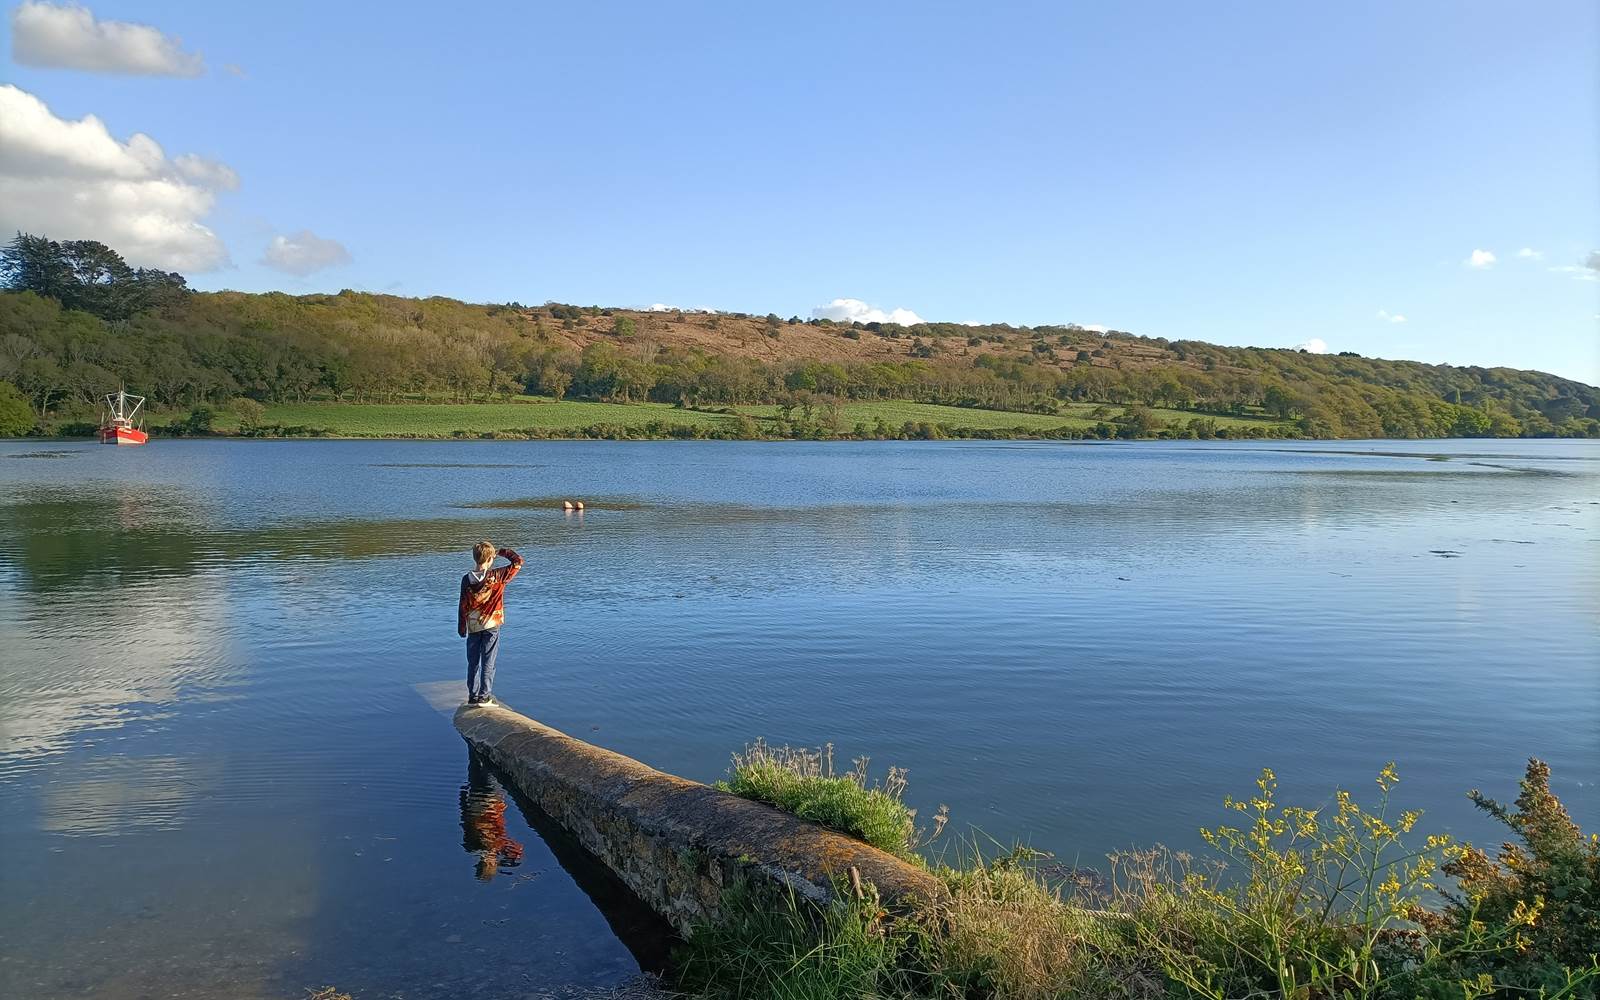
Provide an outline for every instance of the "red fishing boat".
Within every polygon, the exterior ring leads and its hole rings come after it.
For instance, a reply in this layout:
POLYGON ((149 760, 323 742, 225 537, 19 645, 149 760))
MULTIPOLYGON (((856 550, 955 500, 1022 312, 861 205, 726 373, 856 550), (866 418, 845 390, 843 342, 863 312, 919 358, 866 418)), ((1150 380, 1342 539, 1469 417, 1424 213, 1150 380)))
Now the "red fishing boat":
POLYGON ((142 407, 146 397, 127 394, 122 388, 116 393, 105 396, 108 414, 100 428, 100 440, 102 444, 125 445, 143 445, 148 439, 148 435, 142 428, 142 407))

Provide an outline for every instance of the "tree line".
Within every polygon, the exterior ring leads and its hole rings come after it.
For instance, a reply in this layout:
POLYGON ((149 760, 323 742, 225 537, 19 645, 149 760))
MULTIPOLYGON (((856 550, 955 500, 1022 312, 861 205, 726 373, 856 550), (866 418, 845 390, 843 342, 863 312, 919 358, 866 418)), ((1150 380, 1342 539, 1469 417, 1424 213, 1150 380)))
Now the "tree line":
MULTIPOLYGON (((842 362, 665 347, 641 331, 648 318, 595 307, 468 304, 437 297, 419 299, 345 291, 333 296, 191 292, 181 275, 128 267, 114 251, 90 240, 62 243, 20 233, 0 256, 0 380, 16 387, 41 420, 83 417, 118 383, 138 388, 160 408, 219 406, 240 398, 258 401, 472 401, 526 393, 617 402, 654 400, 701 408, 792 401, 804 398, 912 401, 1046 414, 1084 402, 1275 418, 1313 437, 1600 436, 1600 390, 1548 374, 1501 368, 1457 367, 1145 338, 1068 326, 1026 327, 809 323, 833 336, 886 338, 898 353, 893 360, 842 362), (568 345, 575 328, 594 338, 580 351, 568 345)), ((709 330, 748 319, 752 335, 767 346, 798 318, 692 315, 709 330)))

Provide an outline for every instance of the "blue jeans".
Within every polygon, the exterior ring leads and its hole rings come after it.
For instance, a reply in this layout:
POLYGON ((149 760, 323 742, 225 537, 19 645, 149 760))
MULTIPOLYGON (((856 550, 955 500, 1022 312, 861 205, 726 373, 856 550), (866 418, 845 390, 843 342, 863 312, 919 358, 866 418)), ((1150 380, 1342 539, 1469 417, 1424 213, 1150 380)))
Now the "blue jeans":
POLYGON ((469 699, 475 701, 490 697, 493 683, 498 640, 498 627, 469 633, 466 640, 467 660, 467 684, 469 699))

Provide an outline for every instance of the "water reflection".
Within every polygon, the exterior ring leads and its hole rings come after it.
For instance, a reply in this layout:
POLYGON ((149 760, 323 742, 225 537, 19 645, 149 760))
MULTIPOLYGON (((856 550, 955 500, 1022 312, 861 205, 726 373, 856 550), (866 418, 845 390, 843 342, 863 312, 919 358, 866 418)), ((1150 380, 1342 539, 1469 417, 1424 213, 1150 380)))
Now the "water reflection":
POLYGON ((492 881, 502 868, 513 869, 520 865, 524 852, 523 845, 508 835, 505 816, 507 804, 496 781, 475 754, 469 753, 467 782, 460 789, 461 822, 464 849, 477 858, 474 868, 475 878, 485 882, 492 881))
POLYGON ((13 530, 0 537, 0 567, 18 573, 20 583, 31 593, 79 602, 82 588, 103 593, 136 583, 190 575, 204 568, 293 559, 369 559, 432 553, 460 548, 462 538, 514 534, 520 522, 488 518, 328 518, 231 525, 196 499, 167 488, 127 485, 86 494, 53 490, 27 491, 0 505, 13 530))
POLYGON ((503 856, 494 862, 485 856, 489 844, 514 844, 520 861, 522 847, 505 836, 503 789, 516 804, 526 822, 562 868, 595 906, 620 942, 629 950, 642 972, 659 973, 666 969, 671 950, 677 939, 671 927, 642 901, 602 862, 587 851, 551 817, 522 794, 493 767, 469 749, 468 780, 462 788, 462 823, 468 852, 480 855, 478 879, 493 879, 493 868, 486 877, 481 866, 485 864, 504 866, 503 856), (474 793, 497 801, 486 839, 474 832, 479 812, 467 804, 474 793))
POLYGON ((169 755, 131 758, 110 758, 86 761, 72 771, 51 781, 43 790, 39 825, 43 831, 84 836, 118 836, 150 830, 173 830, 184 824, 194 802, 214 793, 221 783, 222 769, 216 761, 180 759, 169 755))
POLYGON ((229 635, 214 624, 229 620, 233 601, 227 581, 219 574, 207 574, 149 586, 110 587, 98 598, 86 596, 81 589, 48 590, 27 601, 0 602, 0 643, 9 651, 0 658, 0 772, 27 766, 67 748, 81 732, 119 728, 135 717, 153 721, 164 718, 183 691, 195 697, 236 683, 241 669, 229 635))

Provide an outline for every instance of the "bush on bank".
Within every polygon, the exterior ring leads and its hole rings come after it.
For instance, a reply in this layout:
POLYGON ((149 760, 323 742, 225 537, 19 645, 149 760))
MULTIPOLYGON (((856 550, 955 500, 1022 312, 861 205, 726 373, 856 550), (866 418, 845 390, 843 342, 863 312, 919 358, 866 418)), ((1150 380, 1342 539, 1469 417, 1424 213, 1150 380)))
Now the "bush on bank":
MULTIPOLYGON (((775 911, 732 899, 722 920, 696 930, 678 956, 681 985, 708 997, 857 998, 1202 998, 1276 997, 1280 1000, 1481 1000, 1485 998, 1594 999, 1600 974, 1600 838, 1584 836, 1549 789, 1549 768, 1534 759, 1512 807, 1473 793, 1474 802, 1505 825, 1514 839, 1494 857, 1443 835, 1419 835, 1420 813, 1390 803, 1398 777, 1391 764, 1378 777, 1379 795, 1369 808, 1342 790, 1324 810, 1279 804, 1272 772, 1264 771, 1252 796, 1226 804, 1233 821, 1202 831, 1209 850, 1200 858, 1158 849, 1115 855, 1109 884, 1096 888, 1064 884, 1037 854, 1023 850, 988 860, 970 849, 960 861, 932 866, 951 891, 949 901, 935 910, 898 916, 887 913, 871 890, 840 884, 840 902, 823 908, 797 899, 775 911)), ((788 771, 784 798, 804 798, 794 787, 837 779, 788 771)))

